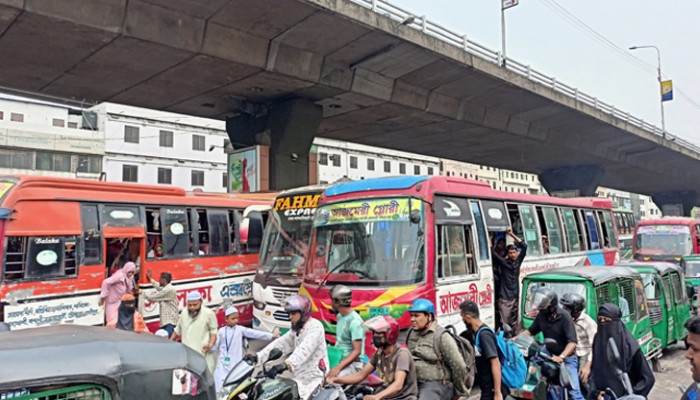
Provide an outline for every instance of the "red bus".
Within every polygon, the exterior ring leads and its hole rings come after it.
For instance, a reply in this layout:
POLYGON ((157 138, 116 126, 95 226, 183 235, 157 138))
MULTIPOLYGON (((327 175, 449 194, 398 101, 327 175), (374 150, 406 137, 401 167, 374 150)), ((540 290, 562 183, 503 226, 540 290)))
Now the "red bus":
POLYGON ((508 227, 527 242, 528 252, 521 270, 523 276, 531 272, 576 265, 611 265, 619 260, 617 235, 610 200, 598 198, 568 199, 493 191, 487 183, 451 177, 426 177, 414 176, 374 179, 338 184, 326 189, 316 212, 308 260, 300 293, 312 298, 314 316, 324 323, 329 341, 334 342, 336 316, 331 311, 329 291, 332 286, 341 283, 353 289, 353 307, 365 318, 385 314, 395 316, 403 330, 409 327, 408 305, 416 298, 426 298, 435 304, 439 322, 444 326, 460 322, 459 303, 468 298, 480 304, 483 319, 493 327, 495 298, 491 254, 492 241, 500 241, 508 227))
MULTIPOLYGON (((0 232, 2 271, 0 286, 0 319, 17 329, 64 323, 102 325, 104 309, 98 305, 101 281, 110 275, 116 257, 127 252, 140 269, 136 280, 142 290, 150 288, 145 272, 152 270, 155 279, 164 271, 171 272, 183 308, 188 291, 200 291, 204 297, 205 305, 219 311, 220 323, 224 318, 219 308, 235 304, 242 310, 242 324, 252 323, 252 286, 263 229, 263 218, 260 212, 248 212, 244 220, 246 209, 272 205, 274 193, 253 199, 248 196, 224 195, 210 196, 199 194, 188 194, 181 188, 46 177, 2 176, 0 180, 0 232)), ((158 305, 141 301, 140 308, 152 331, 158 324, 158 305)))
POLYGON ((639 221, 636 226, 634 233, 633 248, 633 258, 640 261, 667 261, 680 263, 682 257, 695 254, 700 254, 700 220, 683 217, 665 217, 660 219, 639 221))

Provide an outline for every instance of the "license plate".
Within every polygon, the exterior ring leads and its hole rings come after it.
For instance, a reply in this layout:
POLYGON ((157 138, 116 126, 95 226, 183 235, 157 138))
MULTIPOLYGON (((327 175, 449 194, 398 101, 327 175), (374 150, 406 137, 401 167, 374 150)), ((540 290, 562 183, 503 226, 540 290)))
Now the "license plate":
POLYGON ((389 315, 390 311, 390 307, 370 307, 369 310, 370 318, 373 317, 378 316, 389 315))

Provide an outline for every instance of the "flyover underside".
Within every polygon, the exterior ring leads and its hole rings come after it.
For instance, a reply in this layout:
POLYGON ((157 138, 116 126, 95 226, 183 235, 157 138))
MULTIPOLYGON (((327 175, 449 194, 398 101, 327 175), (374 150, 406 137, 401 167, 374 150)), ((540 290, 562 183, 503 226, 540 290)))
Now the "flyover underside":
MULTIPOLYGON (((302 99, 323 107, 319 136, 536 173, 558 168, 594 165, 602 168, 601 185, 640 193, 672 192, 692 188, 700 181, 699 155, 670 142, 660 147, 660 138, 548 88, 348 1, 316 0, 208 0, 195 4, 188 0, 77 0, 73 2, 50 2, 39 0, 0 0, 0 86, 23 92, 97 102, 109 101, 222 119, 244 114, 259 115, 290 99, 302 99)), ((305 133, 300 141, 309 141, 305 133)))

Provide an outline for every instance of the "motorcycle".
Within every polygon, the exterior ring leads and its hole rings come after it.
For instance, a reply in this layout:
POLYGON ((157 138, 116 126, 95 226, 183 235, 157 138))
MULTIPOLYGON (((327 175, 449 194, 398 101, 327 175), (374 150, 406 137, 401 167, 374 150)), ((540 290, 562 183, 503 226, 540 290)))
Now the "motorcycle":
POLYGON ((541 348, 534 360, 539 365, 541 374, 547 385, 548 398, 554 400, 568 400, 568 391, 573 389, 572 380, 568 370, 563 363, 558 363, 554 361, 552 356, 550 355, 554 346, 557 346, 557 342, 552 339, 546 338, 544 342, 546 351, 541 348))
POLYGON ((322 383, 312 394, 309 400, 363 400, 365 396, 375 393, 376 388, 382 385, 383 381, 374 375, 369 375, 367 379, 362 383, 354 385, 348 385, 344 386, 337 384, 327 384, 325 378, 327 372, 324 366, 321 366, 321 370, 323 371, 324 379, 322 383))
MULTIPOLYGON (((537 399, 568 400, 568 390, 572 388, 571 379, 568 370, 561 365, 553 361, 549 350, 545 350, 532 336, 521 334, 513 339, 514 344, 519 348, 528 364, 528 372, 525 385, 521 388, 511 389, 508 398, 510 400, 523 399, 537 399)), ((556 341, 549 339, 545 339, 545 348, 556 345, 556 341)))
POLYGON ((608 363, 613 366, 614 374, 622 382, 626 394, 619 398, 610 388, 606 388, 605 392, 607 396, 614 400, 646 400, 646 398, 642 396, 634 394, 632 384, 628 375, 623 369, 624 368, 621 356, 620 355, 619 350, 613 338, 609 338, 606 354, 608 363))
POLYGON ((262 371, 253 376, 255 368, 255 363, 244 359, 234 366, 225 379, 223 385, 225 388, 233 386, 234 387, 229 394, 221 398, 227 400, 250 400, 255 399, 278 400, 300 400, 297 385, 293 379, 276 377, 272 378, 267 377, 267 364, 272 361, 279 360, 283 355, 282 351, 278 349, 273 349, 270 353, 268 359, 262 366, 262 371))

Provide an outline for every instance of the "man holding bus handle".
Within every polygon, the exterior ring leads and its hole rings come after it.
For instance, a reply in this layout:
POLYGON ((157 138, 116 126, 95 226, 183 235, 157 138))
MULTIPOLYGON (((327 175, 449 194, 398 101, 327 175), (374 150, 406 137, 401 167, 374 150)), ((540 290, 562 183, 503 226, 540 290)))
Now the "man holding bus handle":
POLYGON ((507 324, 516 330, 517 319, 518 313, 519 281, 520 268, 527 252, 527 244, 514 233, 510 226, 506 231, 507 235, 513 238, 515 245, 511 244, 506 247, 506 254, 505 258, 498 255, 496 251, 492 249, 492 258, 500 270, 500 282, 497 295, 498 303, 498 308, 501 318, 502 325, 507 324))

